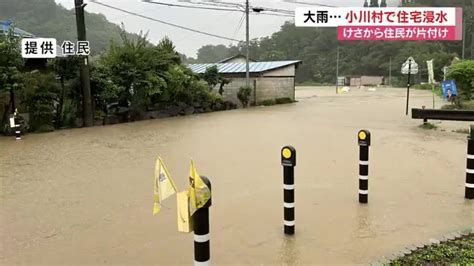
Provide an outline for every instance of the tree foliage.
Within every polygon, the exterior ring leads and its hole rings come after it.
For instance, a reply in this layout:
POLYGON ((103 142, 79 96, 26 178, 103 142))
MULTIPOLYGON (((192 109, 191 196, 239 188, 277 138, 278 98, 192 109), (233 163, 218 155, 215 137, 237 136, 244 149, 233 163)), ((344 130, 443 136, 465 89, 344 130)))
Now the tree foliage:
MULTIPOLYGON (((57 39, 59 43, 65 40, 77 40, 75 13, 74 9, 69 10, 55 3, 55 0, 0 0, 0 19, 11 19, 15 24, 18 27, 37 36, 53 38, 57 39)), ((87 26, 87 37, 90 42, 92 54, 96 54, 108 46, 110 40, 121 41, 120 34, 121 30, 119 26, 108 21, 104 15, 100 14, 94 14, 86 12, 85 19, 87 26)))
POLYGON ((237 95, 237 96, 239 100, 242 104, 244 108, 247 107, 250 100, 250 96, 252 91, 252 88, 248 87, 240 87, 238 92, 237 95))
POLYGON ((215 101, 216 97, 208 88, 209 87, 181 63, 181 57, 175 50, 175 46, 169 38, 165 37, 155 46, 148 43, 146 36, 141 34, 136 38, 131 39, 122 33, 122 44, 113 43, 98 60, 96 69, 99 73, 92 75, 97 78, 97 90, 96 85, 92 85, 94 91, 98 92, 96 96, 102 107, 116 100, 120 106, 131 107, 134 116, 138 117, 152 106, 162 103, 179 102, 190 104, 197 102, 215 101))
POLYGON ((9 114, 16 110, 15 99, 15 95, 17 91, 21 90, 23 83, 23 77, 20 71, 24 64, 24 63, 21 57, 20 42, 19 38, 15 37, 11 30, 6 34, 0 35, 0 99, 4 98, 8 98, 8 104, 6 101, 3 106, 3 110, 0 110, 2 115, 1 120, 1 130, 4 130, 4 126, 7 120, 9 114))
POLYGON ((161 94, 166 87, 166 83, 163 77, 156 73, 157 70, 166 69, 167 63, 169 57, 164 58, 158 54, 164 54, 167 52, 158 49, 158 47, 149 46, 145 36, 140 36, 136 39, 130 39, 124 33, 122 36, 123 45, 113 42, 103 55, 99 58, 99 66, 105 68, 107 72, 111 74, 112 80, 117 86, 119 98, 119 102, 125 106, 130 106, 134 111, 138 112, 142 111, 150 104, 149 100, 151 96, 161 94))
MULTIPOLYGON (((337 46, 340 50, 339 71, 340 75, 366 75, 389 76, 390 60, 392 64, 392 77, 402 77, 400 70, 402 64, 409 56, 413 56, 420 66, 420 75, 415 76, 417 81, 427 80, 426 61, 434 59, 435 80, 442 80, 442 67, 449 64, 454 57, 462 57, 462 41, 377 41, 362 41, 338 42, 336 29, 325 28, 295 27, 293 22, 288 22, 281 26, 280 31, 276 32, 269 37, 255 39, 250 42, 250 57, 256 60, 284 60, 295 59, 302 60, 303 64, 298 67, 296 78, 298 82, 312 81, 322 83, 335 82, 337 46)), ((222 45, 216 46, 205 46, 198 50, 197 61, 201 63, 213 63, 223 58, 245 52, 245 43, 242 42, 234 46, 227 47, 226 51, 222 45)), ((474 31, 473 7, 460 1, 434 0, 424 0, 424 5, 463 6, 466 29, 467 33, 474 31)), ((469 37, 466 41, 466 58, 474 56, 469 48, 473 45, 469 37)), ((372 0, 370 4, 376 4, 372 0)))
POLYGON ((17 90, 21 85, 21 80, 20 69, 23 67, 24 63, 21 57, 21 52, 20 39, 14 36, 12 31, 10 31, 5 35, 0 35, 0 93, 6 91, 8 92, 17 90))
POLYGON ((232 81, 231 80, 224 78, 218 71, 218 70, 217 66, 214 66, 207 68, 205 72, 199 76, 205 81, 206 81, 209 87, 210 91, 212 91, 217 84, 220 84, 219 89, 218 91, 220 95, 222 95, 224 91, 224 86, 230 83, 232 81))
POLYGON ((371 0, 370 3, 369 7, 379 7, 379 5, 378 0, 371 0))
POLYGON ((58 101, 60 89, 55 77, 54 73, 43 73, 36 71, 31 72, 24 73, 25 83, 25 87, 23 93, 23 97, 27 107, 26 111, 30 113, 30 127, 33 131, 40 130, 38 129, 49 131, 46 128, 54 129, 53 124, 55 109, 55 103, 58 101))
POLYGON ((458 90, 459 95, 462 100, 474 100, 474 60, 462 60, 457 62, 450 66, 447 74, 447 78, 455 80, 458 90))

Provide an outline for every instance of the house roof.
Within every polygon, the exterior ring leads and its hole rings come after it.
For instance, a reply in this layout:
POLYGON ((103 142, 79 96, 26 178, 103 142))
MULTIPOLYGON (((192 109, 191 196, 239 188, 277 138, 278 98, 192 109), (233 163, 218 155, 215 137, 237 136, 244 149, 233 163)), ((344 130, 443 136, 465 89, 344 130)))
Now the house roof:
MULTIPOLYGON (((189 64, 188 67, 195 73, 205 73, 206 69, 210 67, 217 66, 219 73, 230 73, 237 74, 246 72, 246 63, 214 63, 212 64, 189 64)), ((249 73, 261 73, 291 65, 299 64, 302 61, 298 60, 292 60, 288 61, 277 61, 255 62, 249 62, 249 73)))
POLYGON ((13 32, 15 36, 22 37, 31 38, 35 37, 34 35, 21 29, 17 28, 12 25, 13 24, 11 20, 0 20, 0 33, 6 34, 10 29, 11 27, 13 30, 13 32))
MULTIPOLYGON (((223 59, 215 63, 226 63, 231 60, 237 58, 242 58, 246 59, 246 56, 242 54, 239 54, 229 57, 223 59)), ((250 63, 251 62, 255 62, 256 61, 251 58, 249 58, 250 63)))

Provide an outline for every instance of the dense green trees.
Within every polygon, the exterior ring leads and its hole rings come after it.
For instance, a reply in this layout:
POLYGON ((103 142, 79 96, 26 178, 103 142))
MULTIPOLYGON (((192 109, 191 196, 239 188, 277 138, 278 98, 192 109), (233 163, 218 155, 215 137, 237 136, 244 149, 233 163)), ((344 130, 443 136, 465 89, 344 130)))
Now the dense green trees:
POLYGON ((13 32, 11 31, 5 35, 0 35, 0 95, 2 95, 8 99, 4 106, 4 110, 1 110, 3 114, 1 122, 2 124, 1 130, 5 130, 3 126, 6 123, 9 113, 13 113, 16 107, 15 98, 15 93, 21 89, 23 85, 23 79, 20 70, 24 64, 23 60, 21 59, 20 40, 14 37, 13 32))
POLYGON ((465 101, 474 100, 474 60, 462 60, 453 64, 449 69, 447 76, 448 79, 455 79, 458 90, 458 93, 461 99, 465 101))
POLYGON ((231 80, 224 78, 218 71, 218 70, 217 66, 214 66, 207 68, 205 72, 199 76, 205 81, 206 81, 209 86, 209 89, 212 90, 218 83, 219 85, 219 89, 218 91, 220 95, 222 95, 224 91, 224 87, 225 85, 230 83, 232 81, 231 80))
MULTIPOLYGON (((165 38, 156 45, 150 44, 142 33, 133 39, 123 31, 119 42, 112 42, 106 50, 91 62, 91 91, 94 99, 93 103, 96 123, 105 123, 105 119, 110 116, 115 117, 117 122, 123 121, 144 119, 150 111, 165 110, 171 106, 172 112, 163 115, 176 115, 182 112, 191 114, 196 106, 201 112, 234 107, 229 104, 225 105, 220 95, 209 89, 209 85, 181 63, 181 58, 170 39, 165 38)), ((17 104, 21 113, 30 113, 29 126, 32 131, 48 131, 62 127, 69 127, 83 124, 76 120, 82 118, 82 97, 78 69, 79 61, 78 57, 55 58, 48 61, 47 65, 34 70, 24 68, 19 47, 19 38, 11 35, 0 35, 0 103, 6 106, 4 114, 3 125, 7 124, 9 107, 14 99, 19 100, 17 104), (7 97, 15 93, 16 97, 7 97)), ((217 82, 223 81, 218 74, 217 82)))
MULTIPOLYGON (((337 41, 336 30, 332 28, 301 28, 295 27, 293 22, 288 22, 281 27, 280 31, 276 32, 269 37, 252 40, 250 44, 250 57, 257 60, 274 60, 297 59, 302 60, 303 64, 299 66, 297 73, 297 82, 335 82, 337 46, 340 50, 339 74, 344 75, 379 75, 388 76, 391 62, 392 76, 396 79, 401 76, 400 69, 401 65, 409 56, 413 56, 420 66, 420 74, 416 76, 416 80, 427 81, 426 60, 434 59, 435 76, 438 81, 442 79, 442 67, 449 64, 454 57, 462 57, 462 41, 452 41, 448 42, 432 41, 419 42, 421 41, 365 42, 341 42, 337 41)), ((245 51, 245 43, 240 43, 235 46, 227 47, 227 53, 220 47, 207 45, 198 51, 197 61, 201 63, 210 63, 245 51), (221 58, 216 58, 217 54, 221 58)), ((424 0, 425 4, 430 3, 436 6, 462 6, 465 14, 467 36, 474 31, 473 6, 464 5, 462 1, 424 0)), ((470 38, 467 38, 465 45, 465 58, 473 57, 470 38)))
MULTIPOLYGON (((77 34, 74 10, 68 10, 61 6, 56 4, 54 0, 0 0, 0 19, 11 19, 16 26, 39 37, 45 37, 56 38, 59 43, 65 40, 77 41, 77 34)), ((121 41, 120 34, 121 30, 119 26, 110 22, 101 14, 92 14, 86 12, 85 17, 87 25, 87 37, 91 44, 92 53, 96 54, 108 46, 110 40, 121 41)))

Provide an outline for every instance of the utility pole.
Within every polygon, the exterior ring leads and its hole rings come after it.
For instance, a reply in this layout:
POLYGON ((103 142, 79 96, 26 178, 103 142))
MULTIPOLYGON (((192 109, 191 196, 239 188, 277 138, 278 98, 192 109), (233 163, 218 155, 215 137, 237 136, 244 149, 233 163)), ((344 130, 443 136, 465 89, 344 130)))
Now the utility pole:
MULTIPOLYGON (((470 54, 470 59, 474 59, 474 21, 473 16, 472 14, 470 18, 471 24, 471 33, 470 54)), ((474 9, 474 4, 473 2, 473 7, 470 8, 473 9, 474 9)))
MULTIPOLYGON (((91 94, 90 83, 90 76, 88 60, 88 56, 81 56, 80 65, 80 75, 82 88, 83 98, 83 127, 89 127, 93 126, 92 98, 91 94)), ((83 0, 74 0, 75 2, 76 23, 77 29, 78 41, 86 41, 86 33, 84 13, 84 9, 86 5, 83 2, 83 0)))
POLYGON ((408 115, 409 103, 409 96, 411 76, 411 67, 412 61, 413 60, 409 59, 409 66, 408 73, 407 90, 406 107, 406 115, 408 115))
POLYGON ((250 87, 250 83, 249 66, 249 43, 249 0, 246 0, 246 86, 249 87, 250 87))
POLYGON ((337 51, 336 68, 336 94, 338 93, 339 77, 339 46, 337 46, 337 51))
POLYGON ((392 66, 391 65, 392 61, 392 57, 390 57, 389 62, 389 79, 388 83, 391 88, 392 83, 391 85, 392 70, 392 66))
POLYGON ((465 49, 466 39, 465 41, 466 37, 466 21, 467 20, 463 19, 463 23, 462 28, 463 32, 462 41, 462 59, 465 59, 465 49))

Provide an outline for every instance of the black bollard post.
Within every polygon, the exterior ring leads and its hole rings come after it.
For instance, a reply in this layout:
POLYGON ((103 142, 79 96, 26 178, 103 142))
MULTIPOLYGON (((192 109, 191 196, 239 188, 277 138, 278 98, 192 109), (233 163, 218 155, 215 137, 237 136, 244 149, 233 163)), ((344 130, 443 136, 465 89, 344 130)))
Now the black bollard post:
POLYGON ((470 134, 467 139, 468 140, 467 151, 467 160, 466 175, 465 194, 465 198, 468 199, 474 199, 474 125, 470 125, 470 134))
POLYGON ((284 234, 293 235, 295 231, 295 221, 294 188, 294 167, 296 164, 296 150, 291 146, 284 146, 281 151, 281 164, 283 165, 284 183, 284 234))
POLYGON ((358 143, 360 148, 359 157, 359 203, 368 203, 368 180, 369 158, 369 150, 370 142, 371 138, 369 130, 360 130, 358 134, 358 143))
POLYGON ((212 193, 211 184, 208 178, 204 176, 200 176, 203 181, 209 188, 211 192, 211 197, 207 203, 203 207, 198 209, 193 215, 194 242, 194 266, 204 266, 210 265, 210 247, 209 212, 209 208, 212 204, 212 193))

